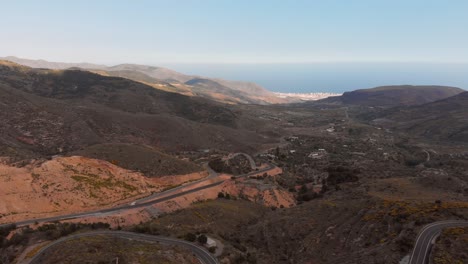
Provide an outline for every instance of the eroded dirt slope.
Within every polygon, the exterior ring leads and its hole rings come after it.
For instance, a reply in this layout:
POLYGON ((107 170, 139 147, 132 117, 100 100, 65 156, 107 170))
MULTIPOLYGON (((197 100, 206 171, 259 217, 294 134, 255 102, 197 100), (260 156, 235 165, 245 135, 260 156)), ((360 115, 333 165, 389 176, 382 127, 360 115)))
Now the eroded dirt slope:
POLYGON ((180 184, 184 182, 205 177, 206 173, 196 173, 180 176, 163 177, 158 179, 150 179, 139 173, 127 170, 105 161, 76 156, 71 157, 59 157, 41 164, 33 164, 20 168, 0 164, 0 195, 2 199, 0 203, 0 222, 10 222, 16 220, 62 214, 111 206, 120 203, 132 201, 136 198, 148 195, 168 187, 180 184))

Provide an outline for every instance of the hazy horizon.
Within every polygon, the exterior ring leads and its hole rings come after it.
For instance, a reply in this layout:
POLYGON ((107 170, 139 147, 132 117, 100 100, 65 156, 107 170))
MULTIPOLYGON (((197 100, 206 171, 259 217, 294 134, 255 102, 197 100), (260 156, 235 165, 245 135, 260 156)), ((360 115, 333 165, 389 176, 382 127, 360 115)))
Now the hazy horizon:
POLYGON ((390 85, 432 85, 453 86, 468 90, 468 64, 400 63, 378 62, 370 63, 349 63, 308 63, 286 64, 165 64, 164 66, 187 74, 243 81, 254 82, 274 92, 308 93, 313 92, 324 92, 341 93, 354 90, 390 85))
MULTIPOLYGON (((468 90, 468 63, 385 62, 324 62, 320 63, 256 63, 225 63, 221 64, 205 63, 159 63, 147 64, 148 66, 163 67, 185 74, 213 78, 250 82, 256 83, 273 92, 292 93, 307 93, 320 92, 341 93, 358 89, 363 89, 389 85, 430 85, 453 86, 468 90)), ((109 64, 92 61, 67 61, 64 63, 87 63, 100 65, 113 66, 118 64, 109 64)), ((55 61, 33 58, 35 60, 42 60, 50 62, 65 62, 63 61, 55 61)), ((8 55, 23 59, 31 59, 20 56, 8 55)), ((132 64, 132 62, 122 62, 132 64)), ((1 55, 0 57, 9 57, 1 55)))
POLYGON ((0 43, 0 52, 30 58, 43 58, 54 61, 95 61, 108 64, 131 62, 142 64, 167 63, 280 63, 382 61, 403 62, 468 62, 468 37, 466 33, 468 1, 433 1, 421 0, 407 1, 401 0, 387 1, 360 0, 351 2, 335 1, 298 1, 290 2, 269 0, 259 1, 218 1, 214 0, 198 1, 141 1, 137 3, 115 0, 67 2, 56 0, 38 1, 22 0, 2 2, 2 19, 15 23, 3 23, 0 28, 4 37, 0 43))
POLYGON ((36 1, 22 0, 2 2, 2 19, 15 23, 3 23, 0 28, 4 37, 0 43, 0 56, 14 55, 23 58, 62 62, 85 62, 109 65, 132 63, 167 67, 183 73, 236 80, 255 82, 273 91, 290 92, 304 92, 327 91, 340 92, 383 85, 410 84, 448 85, 468 88, 468 45, 468 37, 466 33, 468 2, 460 0, 448 1, 434 0, 390 1, 359 0, 350 2, 338 1, 297 1, 291 2, 271 0, 247 1, 219 1, 215 0, 195 1, 157 1, 143 0, 136 3, 118 0, 66 2, 57 0, 36 1))

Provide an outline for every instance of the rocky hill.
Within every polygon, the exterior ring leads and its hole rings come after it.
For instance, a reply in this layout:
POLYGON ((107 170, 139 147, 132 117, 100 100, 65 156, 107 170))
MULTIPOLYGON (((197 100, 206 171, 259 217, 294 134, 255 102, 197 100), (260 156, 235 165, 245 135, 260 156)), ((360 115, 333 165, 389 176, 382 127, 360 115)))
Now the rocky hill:
POLYGON ((378 118, 374 122, 402 130, 412 135, 420 136, 434 140, 468 142, 468 92, 464 92, 454 96, 434 102, 412 107, 392 109, 391 111, 385 112, 378 118))
POLYGON ((402 85, 400 86, 385 86, 368 89, 362 89, 349 92, 345 92, 342 96, 325 99, 321 102, 330 103, 337 103, 347 105, 374 106, 379 107, 386 107, 419 105, 447 98, 458 94, 464 92, 464 90, 456 87, 440 86, 420 86, 402 85))

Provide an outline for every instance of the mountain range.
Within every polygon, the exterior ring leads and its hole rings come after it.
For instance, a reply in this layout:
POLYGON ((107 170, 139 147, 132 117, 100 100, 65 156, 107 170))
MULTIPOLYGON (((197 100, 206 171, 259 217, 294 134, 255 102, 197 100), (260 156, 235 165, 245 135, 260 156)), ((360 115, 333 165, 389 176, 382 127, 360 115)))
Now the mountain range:
POLYGON ((166 68, 153 66, 130 64, 122 64, 114 66, 109 66, 87 63, 74 63, 52 62, 41 60, 33 60, 25 59, 9 56, 1 59, 13 62, 34 68, 57 69, 61 70, 68 69, 79 69, 88 70, 101 75, 106 76, 124 77, 135 81, 140 82, 161 90, 178 93, 191 96, 198 96, 207 98, 225 103, 236 104, 240 103, 259 104, 286 103, 292 101, 283 98, 279 98, 273 93, 254 83, 210 78, 187 75, 166 68))

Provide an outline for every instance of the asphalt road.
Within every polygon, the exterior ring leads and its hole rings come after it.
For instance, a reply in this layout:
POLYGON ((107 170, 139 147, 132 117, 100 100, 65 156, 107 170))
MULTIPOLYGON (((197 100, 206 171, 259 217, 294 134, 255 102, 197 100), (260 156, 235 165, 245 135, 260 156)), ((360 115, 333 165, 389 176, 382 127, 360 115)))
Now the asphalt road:
POLYGON ((425 264, 429 263, 429 259, 434 240, 440 235, 443 229, 451 227, 455 227, 464 226, 468 225, 468 221, 448 220, 433 223, 425 226, 420 232, 418 236, 410 259, 409 264, 425 264))
MULTIPOLYGON (((178 192, 181 188, 189 188, 194 185, 204 181, 210 180, 219 176, 218 174, 205 164, 206 168, 209 172, 209 176, 203 179, 162 192, 153 194, 145 198, 139 199, 132 203, 106 209, 59 216, 44 218, 24 220, 15 223, 1 224, 0 227, 12 224, 19 226, 27 225, 37 223, 51 222, 58 221, 81 218, 81 217, 98 216, 120 212, 131 209, 140 208, 163 202, 188 194, 196 192, 222 184, 226 180, 222 180, 200 187, 195 187, 186 191, 178 192)), ((116 236, 132 239, 137 239, 147 241, 154 241, 178 245, 188 247, 200 260, 204 264, 218 263, 216 259, 203 248, 185 241, 169 238, 119 231, 100 231, 96 232, 72 235, 55 241, 40 250, 31 261, 30 263, 40 263, 40 256, 49 248, 64 241, 80 237, 101 234, 118 235, 116 236)), ((269 163, 266 168, 255 170, 247 174, 235 176, 240 178, 268 171, 276 167, 269 163)))
POLYGON ((135 201, 135 204, 139 204, 147 202, 164 195, 168 193, 172 193, 181 189, 186 188, 187 188, 201 182, 218 177, 218 174, 208 166, 208 163, 206 163, 202 166, 209 172, 209 176, 205 178, 195 181, 191 182, 187 184, 182 184, 182 185, 163 192, 155 193, 149 196, 139 199, 135 201))
POLYGON ((128 239, 135 240, 150 242, 159 242, 159 243, 175 245, 187 248, 200 260, 202 264, 216 264, 218 263, 217 259, 210 254, 206 249, 200 246, 181 240, 170 238, 136 233, 120 231, 97 231, 95 232, 91 232, 72 235, 59 239, 47 245, 37 252, 35 256, 31 259, 30 264, 35 264, 44 263, 41 259, 47 251, 54 246, 63 242, 79 238, 100 235, 105 235, 128 239))
MULTIPOLYGON (((36 223, 52 222, 57 221, 74 219, 84 217, 98 217, 107 214, 120 212, 131 209, 140 208, 163 202, 188 194, 196 192, 222 184, 225 181, 223 180, 203 186, 190 189, 182 192, 177 192, 183 188, 189 188, 198 183, 218 177, 219 175, 207 166, 207 168, 210 174, 208 177, 192 183, 171 189, 167 191, 150 195, 150 196, 139 199, 132 203, 105 209, 58 216, 26 220, 13 223, 1 224, 0 227, 15 223, 18 226, 28 225, 36 223)), ((236 178, 245 177, 255 174, 265 172, 275 167, 275 166, 269 163, 266 168, 254 171, 250 173, 236 176, 236 178)))

